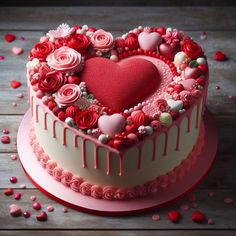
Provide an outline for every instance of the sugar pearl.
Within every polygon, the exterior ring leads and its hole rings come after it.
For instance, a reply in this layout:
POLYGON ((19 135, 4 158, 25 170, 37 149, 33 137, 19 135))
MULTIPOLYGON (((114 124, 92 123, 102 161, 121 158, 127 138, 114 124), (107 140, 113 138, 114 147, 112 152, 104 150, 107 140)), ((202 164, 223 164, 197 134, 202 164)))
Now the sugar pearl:
POLYGON ((111 60, 115 62, 119 61, 118 60, 118 57, 115 55, 111 55, 110 57, 110 61, 111 60))
POLYGON ((43 104, 46 105, 47 105, 49 101, 49 97, 47 96, 43 96, 42 99, 43 104))
POLYGON ((176 66, 180 66, 180 64, 184 62, 188 57, 185 53, 181 51, 182 52, 179 52, 175 55, 174 60, 175 67, 176 66))
POLYGON ((70 126, 73 126, 74 122, 74 120, 70 117, 68 117, 65 119, 65 123, 70 126))
POLYGON ((206 64, 206 62, 205 58, 201 57, 196 60, 198 64, 202 65, 206 64))
POLYGON ((98 139, 101 143, 105 143, 104 144, 108 142, 108 137, 106 135, 102 134, 100 135, 99 135, 98 139))
POLYGON ((161 114, 159 118, 160 121, 162 125, 167 127, 168 126, 172 124, 172 117, 169 113, 165 112, 161 113, 161 114))
POLYGON ((150 126, 145 126, 146 132, 147 135, 151 135, 153 132, 153 128, 150 126))

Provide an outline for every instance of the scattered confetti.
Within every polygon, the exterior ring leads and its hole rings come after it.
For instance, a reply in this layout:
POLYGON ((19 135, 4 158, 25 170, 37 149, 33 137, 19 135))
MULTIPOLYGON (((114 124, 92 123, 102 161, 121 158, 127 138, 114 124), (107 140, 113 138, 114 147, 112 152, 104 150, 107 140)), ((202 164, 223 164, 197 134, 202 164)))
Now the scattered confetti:
POLYGON ((221 89, 220 86, 216 86, 215 88, 216 90, 220 90, 221 89))
POLYGON ((11 43, 9 42, 13 42, 16 38, 16 36, 12 34, 5 34, 4 38, 6 42, 11 43))
POLYGON ((152 220, 155 221, 159 221, 160 219, 160 215, 159 214, 155 214, 152 216, 152 220))
POLYGON ((20 99, 24 97, 23 93, 20 93, 16 94, 16 97, 20 99))
POLYGON ((4 190, 4 194, 7 196, 13 195, 14 190, 12 188, 8 188, 4 190))
POLYGON ((33 201, 37 200, 36 199, 36 196, 30 196, 30 200, 33 201))
POLYGON ((54 207, 50 205, 51 206, 47 206, 47 211, 49 212, 53 212, 54 211, 54 207))
POLYGON ((186 204, 182 204, 180 207, 181 210, 185 211, 189 210, 189 205, 186 204))
POLYGON ((26 187, 26 185, 25 184, 21 184, 20 187, 21 189, 25 189, 26 187))
POLYGON ((16 56, 17 54, 17 56, 22 54, 24 51, 23 49, 17 46, 13 46, 15 47, 12 47, 12 51, 16 56))
POLYGON ((201 223, 205 221, 206 220, 205 216, 201 211, 197 210, 198 211, 194 211, 192 214, 192 221, 197 223, 201 223))
POLYGON ((11 154, 10 158, 11 156, 11 160, 17 160, 17 154, 11 154))
POLYGON ((200 37, 201 40, 206 40, 207 38, 207 33, 205 32, 201 32, 200 37))
POLYGON ((169 211, 167 214, 168 219, 173 222, 175 223, 178 222, 181 217, 181 213, 180 212, 176 210, 171 210, 173 211, 169 211))
POLYGON ((1 142, 4 144, 9 144, 10 142, 10 137, 8 136, 2 136, 1 138, 1 142))
POLYGON ((24 212, 23 215, 25 218, 29 218, 31 214, 30 213, 28 210, 24 212))
POLYGON ((14 193, 14 199, 17 200, 21 199, 21 193, 17 192, 18 193, 14 193))
POLYGON ((40 203, 38 202, 34 202, 32 206, 35 210, 40 210, 42 208, 40 203))
POLYGON ((230 197, 225 197, 224 199, 224 203, 229 204, 233 202, 233 199, 230 197))
POLYGON ((0 56, 0 61, 5 59, 5 56, 1 55, 0 56))
POLYGON ((10 86, 14 89, 15 89, 21 86, 22 85, 20 81, 19 81, 14 80, 10 81, 10 86))
POLYGON ((210 226, 211 225, 215 224, 215 221, 211 218, 209 218, 207 222, 210 226))
POLYGON ((10 178, 10 182, 14 184, 17 183, 18 180, 17 177, 13 176, 11 177, 10 178))
POLYGON ((208 196, 211 197, 215 196, 214 195, 214 192, 208 192, 208 196))
POLYGON ((216 51, 214 55, 214 59, 217 61, 223 61, 227 60, 227 56, 222 52, 220 51, 216 51))
POLYGON ((36 217, 37 220, 40 221, 47 221, 47 217, 48 219, 47 214, 45 211, 43 211, 39 213, 36 217))
POLYGON ((64 208, 62 209, 63 213, 67 213, 68 212, 68 208, 64 208))
POLYGON ((3 132, 5 134, 9 134, 10 133, 8 129, 4 129, 3 132))
POLYGON ((11 216, 15 217, 20 216, 22 212, 21 208, 17 205, 15 204, 11 204, 9 207, 9 209, 11 216))

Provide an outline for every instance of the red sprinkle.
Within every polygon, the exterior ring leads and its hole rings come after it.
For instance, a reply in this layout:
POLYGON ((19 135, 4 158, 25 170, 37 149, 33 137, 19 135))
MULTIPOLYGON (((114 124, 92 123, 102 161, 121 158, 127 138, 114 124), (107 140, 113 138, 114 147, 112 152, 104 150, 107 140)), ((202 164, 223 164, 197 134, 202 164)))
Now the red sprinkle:
POLYGON ((223 61, 227 60, 227 56, 222 52, 220 51, 216 51, 214 57, 215 60, 218 61, 223 61))
POLYGON ((16 38, 16 36, 12 34, 6 34, 4 37, 6 42, 10 43, 11 42, 15 40, 16 38))
POLYGON ((10 182, 14 184, 17 183, 18 179, 17 181, 17 177, 13 176, 10 178, 10 182))
POLYGON ((8 129, 4 129, 3 132, 5 134, 9 134, 10 133, 8 129))
POLYGON ((30 213, 28 210, 24 212, 23 215, 25 218, 29 218, 31 214, 30 213))
POLYGON ((21 82, 19 81, 13 80, 10 82, 10 86, 14 89, 15 89, 21 86, 21 82))
POLYGON ((171 210, 173 211, 169 211, 167 214, 168 219, 173 222, 175 223, 178 222, 181 217, 181 213, 180 212, 176 210, 171 210))
POLYGON ((0 56, 0 61, 5 59, 5 56, 1 55, 0 56))
POLYGON ((194 211, 192 214, 192 221, 197 223, 201 223, 205 221, 206 220, 205 216, 201 211, 197 210, 198 211, 194 211))
POLYGON ((40 210, 41 208, 41 204, 38 202, 34 202, 32 206, 35 210, 40 210))
POLYGON ((12 160, 17 160, 17 155, 16 154, 12 154, 11 157, 12 160))
POLYGON ((13 194, 14 190, 12 188, 8 188, 4 190, 4 194, 7 196, 9 196, 13 194))
POLYGON ((1 142, 4 144, 9 144, 10 142, 10 137, 8 136, 2 136, 1 138, 1 142))
POLYGON ((216 86, 215 88, 216 90, 220 90, 220 86, 216 86))
POLYGON ((19 192, 15 193, 14 194, 14 199, 17 200, 21 199, 21 193, 17 193, 19 192))

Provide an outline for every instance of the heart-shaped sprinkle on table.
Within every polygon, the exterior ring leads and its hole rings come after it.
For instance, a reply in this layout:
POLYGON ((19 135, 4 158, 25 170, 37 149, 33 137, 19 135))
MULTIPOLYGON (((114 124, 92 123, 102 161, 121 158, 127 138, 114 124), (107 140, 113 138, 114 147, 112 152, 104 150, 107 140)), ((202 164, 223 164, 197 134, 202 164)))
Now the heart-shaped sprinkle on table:
POLYGON ((22 212, 21 208, 17 205, 15 204, 11 204, 9 207, 10 214, 14 217, 20 216, 22 212))
POLYGON ((175 210, 172 210, 168 212, 167 215, 168 219, 173 222, 176 223, 180 220, 181 216, 181 213, 179 211, 175 210))
POLYGON ((10 43, 11 42, 15 40, 16 38, 16 36, 12 34, 5 34, 4 38, 6 42, 10 43))
POLYGON ((36 219, 39 221, 47 221, 48 217, 46 212, 44 211, 40 212, 36 217, 36 219))
POLYGON ((17 46, 13 46, 15 47, 12 47, 12 51, 16 56, 17 54, 17 56, 22 54, 24 51, 23 49, 17 46))
POLYGON ((14 89, 15 89, 21 86, 21 82, 19 81, 13 80, 10 82, 10 86, 14 89))
POLYGON ((192 221, 197 223, 201 223, 205 221, 206 219, 205 215, 200 211, 198 209, 196 212, 195 210, 192 214, 192 221))

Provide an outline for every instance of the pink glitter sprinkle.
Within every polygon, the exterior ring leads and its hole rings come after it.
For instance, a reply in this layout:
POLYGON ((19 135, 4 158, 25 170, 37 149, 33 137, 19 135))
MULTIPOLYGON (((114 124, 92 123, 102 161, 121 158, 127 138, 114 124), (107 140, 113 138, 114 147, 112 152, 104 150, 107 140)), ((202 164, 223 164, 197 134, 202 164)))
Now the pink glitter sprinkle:
POLYGON ((185 211, 189 210, 189 205, 186 204, 182 204, 180 207, 181 210, 185 211))
POLYGON ((20 187, 21 189, 25 189, 26 188, 26 184, 21 184, 20 187))
POLYGON ((211 218, 209 218, 207 222, 210 226, 211 225, 215 224, 215 221, 211 218))
POLYGON ((15 96, 17 96, 17 98, 23 98, 24 97, 23 93, 19 93, 15 96))
POLYGON ((220 86, 216 86, 215 88, 216 90, 220 90, 220 86))
POLYGON ((10 156, 12 160, 17 160, 17 154, 13 154, 10 156))
POLYGON ((17 106, 16 102, 12 102, 12 106, 15 107, 17 106))
POLYGON ((37 200, 36 199, 36 196, 30 196, 30 200, 33 201, 37 200))
POLYGON ((206 32, 202 32, 200 35, 200 39, 202 40, 206 40, 207 38, 207 33, 206 32))
POLYGON ((161 219, 159 214, 155 214, 152 216, 152 220, 155 221, 159 221, 161 219))
POLYGON ((19 39, 20 41, 24 41, 26 39, 22 36, 20 36, 19 39))
POLYGON ((67 213, 68 212, 68 208, 64 208, 62 209, 63 213, 67 213))
POLYGON ((214 195, 214 192, 208 192, 208 196, 211 197, 215 196, 214 195))
POLYGON ((229 204, 233 202, 233 199, 230 197, 225 197, 224 199, 224 203, 229 204))
POLYGON ((47 211, 49 212, 53 212, 54 211, 54 207, 50 205, 51 206, 47 206, 47 211))
POLYGON ((5 59, 5 56, 1 55, 0 56, 0 61, 5 59))
POLYGON ((9 134, 10 133, 8 129, 4 129, 3 132, 5 134, 9 134))

